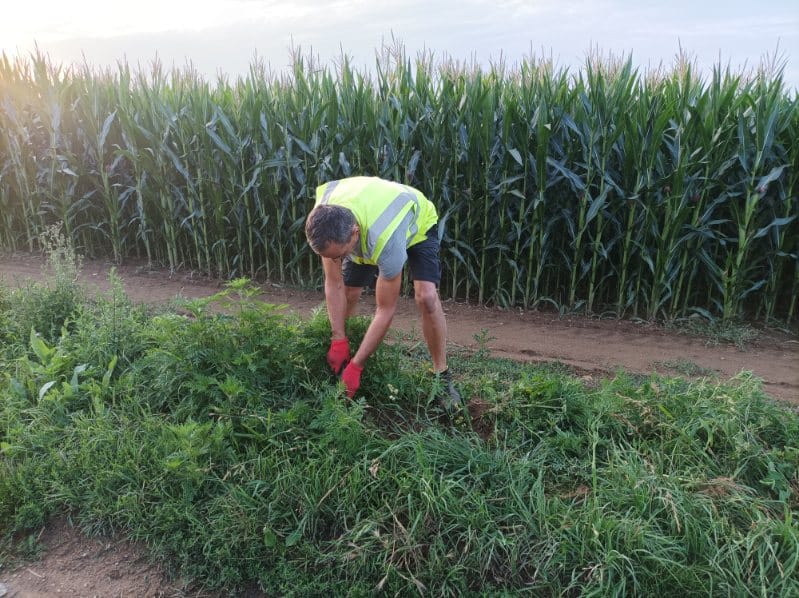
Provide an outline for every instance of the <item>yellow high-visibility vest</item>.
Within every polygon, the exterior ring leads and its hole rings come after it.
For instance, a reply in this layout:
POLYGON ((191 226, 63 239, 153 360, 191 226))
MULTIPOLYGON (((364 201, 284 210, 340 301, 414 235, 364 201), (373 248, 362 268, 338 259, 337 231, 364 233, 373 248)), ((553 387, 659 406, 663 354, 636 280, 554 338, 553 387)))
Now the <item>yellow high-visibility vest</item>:
POLYGON ((427 232, 439 219, 434 205, 418 190, 412 187, 374 177, 351 177, 326 183, 316 188, 316 205, 325 204, 338 205, 348 209, 353 213, 361 232, 361 251, 363 258, 352 254, 351 259, 357 263, 376 265, 380 255, 388 240, 403 221, 409 212, 413 214, 407 234, 407 248, 425 240, 427 232))

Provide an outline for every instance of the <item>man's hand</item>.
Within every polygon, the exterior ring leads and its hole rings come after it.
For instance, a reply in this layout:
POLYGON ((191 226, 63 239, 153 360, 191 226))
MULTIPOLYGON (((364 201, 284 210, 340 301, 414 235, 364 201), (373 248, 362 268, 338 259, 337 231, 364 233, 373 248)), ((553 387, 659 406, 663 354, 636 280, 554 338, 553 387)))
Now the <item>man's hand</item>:
POLYGON ((360 380, 363 369, 352 361, 350 361, 344 369, 342 373, 341 378, 345 385, 346 393, 349 398, 353 398, 360 385, 360 380))
POLYGON ((347 337, 345 338, 332 340, 327 356, 327 361, 330 367, 336 375, 340 375, 346 363, 350 358, 350 351, 347 337))

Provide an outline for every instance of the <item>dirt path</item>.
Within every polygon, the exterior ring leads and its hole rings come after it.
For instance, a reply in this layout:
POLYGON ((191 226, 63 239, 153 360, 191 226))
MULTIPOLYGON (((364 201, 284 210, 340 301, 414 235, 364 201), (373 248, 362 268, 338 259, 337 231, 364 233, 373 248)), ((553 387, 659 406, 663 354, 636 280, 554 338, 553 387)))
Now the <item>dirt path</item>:
MULTIPOLYGON (((728 345, 707 346, 706 340, 670 333, 655 325, 580 317, 559 318, 551 313, 511 311, 479 308, 453 302, 445 302, 451 344, 465 348, 480 348, 479 337, 495 355, 526 361, 560 361, 591 377, 611 375, 619 368, 636 373, 648 373, 657 370, 674 375, 674 364, 684 364, 726 380, 747 369, 763 380, 765 389, 773 396, 799 405, 799 340, 783 334, 765 333, 744 352, 728 345)), ((139 596, 210 596, 169 581, 159 568, 146 560, 144 548, 123 541, 89 539, 60 519, 44 530, 39 540, 44 549, 42 559, 11 571, 0 569, 0 595, 9 598, 38 598, 46 596, 116 597, 139 596)), ((126 291, 134 301, 163 302, 180 295, 190 298, 209 296, 222 288, 222 283, 187 273, 172 273, 125 265, 117 269, 126 291)), ((264 284, 262 300, 287 305, 289 310, 304 317, 323 304, 323 294, 264 284)), ((0 281, 12 287, 43 278, 41 258, 25 256, 0 257, 0 281)), ((107 290, 110 264, 100 261, 85 262, 81 278, 90 290, 107 290)), ((402 299, 394 326, 405 331, 419 331, 415 307, 411 299, 402 299)), ((365 297, 360 312, 367 315, 373 308, 373 298, 365 297)))
MULTIPOLYGON (((523 361, 559 361, 589 375, 611 375, 620 368, 635 373, 659 372, 676 375, 675 367, 705 373, 711 372, 723 381, 735 376, 743 370, 750 371, 763 380, 766 391, 778 399, 799 403, 799 339, 781 333, 765 332, 743 352, 731 345, 708 346, 707 340, 669 332, 656 325, 572 316, 561 318, 552 313, 488 309, 445 301, 450 343, 463 348, 478 348, 476 337, 481 337, 493 354, 523 361)), ((173 273, 129 265, 117 268, 127 293, 134 301, 157 302, 166 301, 180 295, 191 298, 203 297, 222 289, 222 282, 207 279, 190 272, 173 273)), ((272 284, 264 284, 262 299, 270 303, 287 304, 290 311, 306 316, 323 304, 323 293, 291 289, 272 284)), ((10 285, 24 284, 26 280, 42 278, 42 261, 37 256, 22 255, 0 257, 0 278, 10 285)), ((90 288, 107 289, 110 264, 100 261, 87 261, 82 268, 82 280, 90 288)), ((413 299, 402 298, 394 324, 394 328, 421 333, 413 299)), ((369 314, 373 308, 373 298, 365 297, 360 308, 360 313, 369 314)))

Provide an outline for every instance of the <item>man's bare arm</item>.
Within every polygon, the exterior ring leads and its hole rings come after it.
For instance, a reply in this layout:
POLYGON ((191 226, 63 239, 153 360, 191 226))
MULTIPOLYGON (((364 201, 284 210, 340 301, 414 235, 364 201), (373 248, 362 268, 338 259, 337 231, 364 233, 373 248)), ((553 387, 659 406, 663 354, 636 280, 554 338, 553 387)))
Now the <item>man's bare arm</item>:
POLYGON ((325 279, 324 287, 328 316, 331 326, 333 340, 346 338, 345 327, 347 305, 346 290, 343 277, 341 259, 332 259, 323 257, 322 260, 325 279))
POLYGON ((401 288, 402 276, 400 274, 391 279, 378 277, 376 287, 376 309, 374 317, 352 361, 362 367, 367 359, 379 346, 389 329, 395 313, 401 288))

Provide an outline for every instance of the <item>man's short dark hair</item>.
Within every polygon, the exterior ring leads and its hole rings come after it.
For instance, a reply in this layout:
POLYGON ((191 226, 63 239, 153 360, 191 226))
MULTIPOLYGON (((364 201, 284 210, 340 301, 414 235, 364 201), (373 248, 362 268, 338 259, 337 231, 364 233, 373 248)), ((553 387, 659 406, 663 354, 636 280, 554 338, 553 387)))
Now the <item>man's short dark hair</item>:
POLYGON ((353 213, 348 209, 341 206, 326 204, 322 204, 315 207, 309 214, 306 220, 305 229, 307 241, 314 252, 324 251, 330 243, 344 244, 350 241, 352 233, 352 227, 356 222, 353 213))

